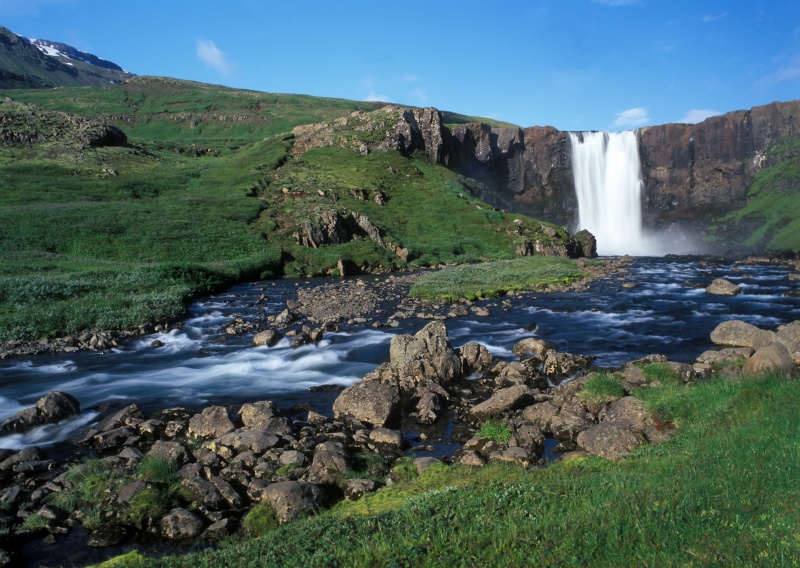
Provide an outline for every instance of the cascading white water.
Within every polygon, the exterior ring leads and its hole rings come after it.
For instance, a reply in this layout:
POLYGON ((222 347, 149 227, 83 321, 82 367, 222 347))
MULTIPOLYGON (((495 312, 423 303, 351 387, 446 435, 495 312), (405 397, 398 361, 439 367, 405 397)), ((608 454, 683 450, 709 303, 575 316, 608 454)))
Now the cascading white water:
POLYGON ((598 132, 569 133, 572 149, 572 166, 579 209, 579 229, 586 229, 595 235, 599 254, 606 256, 629 254, 640 256, 654 253, 648 245, 642 231, 641 198, 643 183, 636 134, 632 130, 618 133, 598 132))

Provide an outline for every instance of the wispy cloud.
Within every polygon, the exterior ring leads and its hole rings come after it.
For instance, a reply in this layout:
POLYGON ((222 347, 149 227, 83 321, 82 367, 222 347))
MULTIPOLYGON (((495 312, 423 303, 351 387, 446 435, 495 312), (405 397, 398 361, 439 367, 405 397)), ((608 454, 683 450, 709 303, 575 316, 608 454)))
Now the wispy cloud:
POLYGON ((592 2, 597 4, 611 6, 615 7, 624 6, 628 6, 638 4, 640 0, 592 0, 592 2))
POLYGON ((217 46, 214 41, 206 40, 199 40, 197 43, 196 53, 199 60, 207 66, 215 70, 219 73, 225 76, 234 75, 235 67, 227 58, 225 54, 217 46))
POLYGON ((650 120, 650 119, 645 108, 637 107, 616 113, 614 122, 613 123, 614 127, 623 128, 635 128, 647 124, 650 120))
POLYGON ((765 89, 786 81, 800 80, 800 54, 793 56, 786 64, 781 66, 774 72, 760 79, 755 86, 758 89, 765 89))
POLYGON ((370 102, 389 102, 390 99, 387 95, 379 93, 376 87, 374 78, 372 76, 363 78, 360 82, 360 88, 368 92, 364 100, 370 102))
POLYGON ((720 14, 708 14, 701 17, 700 21, 704 23, 709 23, 720 20, 724 18, 728 15, 728 12, 724 12, 720 14))
POLYGON ((715 110, 705 109, 692 109, 687 111, 686 115, 677 121, 679 123, 694 124, 702 121, 710 117, 720 115, 724 113, 715 110))

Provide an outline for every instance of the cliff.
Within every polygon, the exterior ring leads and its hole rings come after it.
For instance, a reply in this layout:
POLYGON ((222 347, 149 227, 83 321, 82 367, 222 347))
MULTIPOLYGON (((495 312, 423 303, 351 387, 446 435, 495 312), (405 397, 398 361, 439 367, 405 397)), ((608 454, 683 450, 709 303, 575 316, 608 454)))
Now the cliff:
MULTIPOLYGON (((710 118, 698 124, 671 124, 642 128, 637 132, 644 180, 643 218, 646 228, 667 232, 679 239, 709 239, 709 227, 715 221, 746 206, 758 173, 789 160, 797 160, 800 150, 785 151, 788 142, 800 136, 800 100, 783 103, 777 102, 744 111, 737 111, 710 118), (777 146, 783 146, 782 151, 774 151, 777 146)), ((472 193, 499 208, 526 214, 565 226, 574 227, 577 222, 577 204, 571 167, 571 149, 567 134, 550 127, 510 128, 493 128, 484 124, 473 123, 453 126, 448 165, 476 182, 465 180, 465 187, 472 193)), ((784 178, 783 191, 792 190, 798 185, 784 178)), ((769 239, 763 238, 763 246, 769 245, 769 239)))

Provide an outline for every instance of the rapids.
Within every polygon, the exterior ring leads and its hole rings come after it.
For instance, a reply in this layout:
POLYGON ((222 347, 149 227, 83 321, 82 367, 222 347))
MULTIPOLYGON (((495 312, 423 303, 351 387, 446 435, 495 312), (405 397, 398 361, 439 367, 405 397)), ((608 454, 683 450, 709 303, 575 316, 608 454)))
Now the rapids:
MULTIPOLYGON (((336 390, 308 390, 323 385, 348 386, 388 359, 390 338, 397 333, 415 333, 428 321, 416 318, 402 319, 400 327, 375 329, 368 324, 342 325, 342 332, 326 334, 321 344, 291 349, 286 339, 273 348, 252 346, 252 335, 228 336, 223 332, 226 323, 238 316, 246 320, 280 312, 299 287, 317 285, 320 281, 266 281, 232 287, 224 293, 194 301, 180 329, 131 340, 122 347, 106 353, 87 352, 0 361, 0 420, 6 419, 53 389, 66 392, 78 398, 84 413, 75 420, 0 439, 0 447, 15 449, 30 445, 45 446, 70 439, 108 408, 135 402, 146 412, 173 406, 198 408, 213 404, 235 404, 268 399, 285 408, 304 403, 329 416, 336 390), (153 340, 163 341, 164 347, 151 348, 153 340), (256 304, 261 294, 269 297, 267 303, 256 304)), ((800 318, 800 299, 783 295, 798 286, 787 278, 786 269, 773 265, 735 265, 723 261, 680 258, 639 258, 632 264, 626 281, 637 283, 635 288, 624 288, 618 279, 594 282, 589 292, 540 294, 480 302, 489 306, 490 316, 449 319, 446 323, 454 348, 474 340, 485 344, 496 357, 512 359, 511 347, 524 336, 542 336, 556 343, 560 351, 596 356, 594 366, 613 367, 654 352, 689 363, 710 346, 709 333, 724 319, 741 319, 768 330, 800 318), (724 277, 742 286, 742 294, 732 297, 710 296, 703 289, 715 277, 724 277)))

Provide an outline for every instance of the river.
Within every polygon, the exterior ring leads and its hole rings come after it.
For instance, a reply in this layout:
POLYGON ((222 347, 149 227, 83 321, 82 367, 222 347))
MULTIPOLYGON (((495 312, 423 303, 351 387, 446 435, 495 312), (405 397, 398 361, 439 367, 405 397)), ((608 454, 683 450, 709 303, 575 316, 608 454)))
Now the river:
MULTIPOLYGON (((396 333, 414 333, 428 322, 414 317, 402 320, 399 327, 375 329, 368 324, 342 325, 341 332, 327 333, 321 343, 292 349, 287 338, 274 347, 254 347, 251 335, 231 336, 224 334, 225 324, 238 316, 246 321, 281 312, 300 286, 318 285, 320 280, 280 280, 234 286, 223 293, 194 301, 180 329, 130 340, 121 347, 105 353, 87 352, 0 361, 0 421, 31 405, 50 390, 64 391, 79 399, 83 412, 79 418, 63 424, 39 428, 26 434, 0 438, 0 447, 17 449, 30 445, 46 446, 64 442, 97 419, 103 409, 136 402, 145 412, 175 406, 198 408, 214 404, 233 404, 268 399, 285 408, 302 402, 329 416, 336 390, 308 390, 323 385, 348 386, 388 359, 390 338, 396 333), (150 347, 154 340, 162 341, 163 348, 150 347), (268 296, 267 302, 257 302, 262 295, 268 296)), ((554 341, 560 351, 595 357, 594 366, 613 367, 655 352, 677 361, 690 362, 711 346, 709 334, 720 322, 738 318, 768 330, 800 318, 800 299, 787 293, 797 293, 799 283, 788 278, 786 268, 770 264, 746 265, 717 260, 681 258, 638 258, 630 267, 630 275, 592 283, 588 292, 534 294, 504 302, 505 298, 480 302, 489 306, 489 317, 466 316, 445 322, 454 348, 473 340, 485 344, 496 357, 512 359, 511 347, 523 337, 534 335, 554 341), (743 293, 730 298, 705 294, 705 285, 722 276, 740 285, 743 293), (635 282, 635 287, 622 287, 623 282, 635 282)))

